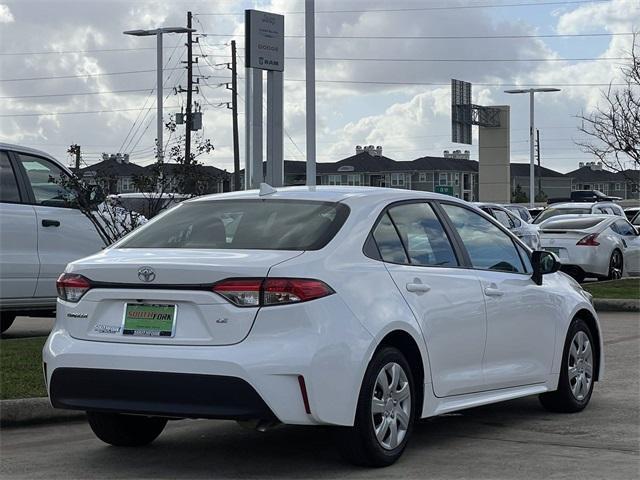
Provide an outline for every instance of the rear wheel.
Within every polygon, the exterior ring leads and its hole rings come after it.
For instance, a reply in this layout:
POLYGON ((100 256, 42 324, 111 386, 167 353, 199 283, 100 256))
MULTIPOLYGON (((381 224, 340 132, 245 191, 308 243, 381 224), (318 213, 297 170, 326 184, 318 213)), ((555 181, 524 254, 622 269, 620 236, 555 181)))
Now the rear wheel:
POLYGON ((419 407, 415 404, 416 400, 416 389, 411 370, 404 356, 397 348, 385 347, 376 354, 367 368, 359 396, 354 426, 342 430, 339 440, 342 454, 347 460, 358 465, 373 467, 383 467, 393 464, 402 454, 412 431, 416 411, 419 407))
POLYGON ((10 312, 3 312, 1 313, 0 314, 0 333, 4 333, 5 331, 11 327, 15 319, 16 315, 10 312))
POLYGON ((570 326, 565 343, 557 391, 541 394, 539 398, 541 403, 548 411, 567 413, 574 413, 583 410, 589 402, 592 394, 594 383, 594 375, 597 359, 595 355, 595 348, 591 331, 584 320, 576 317, 570 326))
POLYGON ((613 252, 610 258, 607 280, 614 280, 622 278, 623 268, 623 257, 621 252, 617 249, 613 251, 613 252))
POLYGON ((160 434, 163 430, 167 422, 166 418, 139 416, 111 413, 87 412, 89 424, 95 435, 104 442, 116 446, 133 447, 146 445, 154 441, 160 434))

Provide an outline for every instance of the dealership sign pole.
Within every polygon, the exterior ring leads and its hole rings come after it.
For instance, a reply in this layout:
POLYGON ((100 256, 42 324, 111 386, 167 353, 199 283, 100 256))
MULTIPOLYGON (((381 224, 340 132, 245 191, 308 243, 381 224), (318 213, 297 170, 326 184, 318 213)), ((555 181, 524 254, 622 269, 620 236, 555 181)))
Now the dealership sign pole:
POLYGON ((267 70, 267 145, 266 182, 273 186, 282 186, 284 181, 283 138, 283 81, 284 59, 284 16, 255 10, 245 10, 246 86, 246 97, 245 121, 246 141, 245 182, 246 188, 258 188, 263 179, 262 156, 262 134, 263 70, 267 70))

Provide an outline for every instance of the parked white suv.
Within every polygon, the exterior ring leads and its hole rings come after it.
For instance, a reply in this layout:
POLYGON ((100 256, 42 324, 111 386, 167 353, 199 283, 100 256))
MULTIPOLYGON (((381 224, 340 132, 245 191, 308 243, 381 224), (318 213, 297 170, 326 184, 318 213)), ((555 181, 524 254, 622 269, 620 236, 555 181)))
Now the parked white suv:
POLYGON ((17 315, 50 315, 56 308, 56 279, 69 262, 96 252, 103 248, 104 244, 90 220, 77 209, 64 207, 72 194, 55 182, 63 175, 71 175, 70 171, 48 154, 33 149, 0 143, 0 325, 2 333, 9 328, 17 315))

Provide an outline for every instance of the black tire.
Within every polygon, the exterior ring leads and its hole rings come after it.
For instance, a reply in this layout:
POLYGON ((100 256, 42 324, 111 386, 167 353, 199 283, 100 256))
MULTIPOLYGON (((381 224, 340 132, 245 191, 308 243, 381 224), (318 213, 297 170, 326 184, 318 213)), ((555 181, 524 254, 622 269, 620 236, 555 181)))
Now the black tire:
POLYGON ((555 391, 542 394, 539 397, 540 402, 544 408, 551 412, 568 413, 574 413, 582 411, 589 403, 593 390, 595 373, 598 367, 598 360, 596 347, 593 340, 593 336, 589 327, 583 319, 575 318, 570 325, 565 341, 559 378, 558 389, 555 391), (591 380, 587 391, 581 399, 576 398, 572 390, 572 382, 569 378, 569 356, 573 340, 579 332, 584 332, 588 338, 592 353, 592 369, 591 380))
POLYGON ((16 317, 16 315, 10 312, 1 312, 0 315, 0 333, 4 333, 5 331, 11 327, 16 317))
POLYGON ((104 442, 114 446, 125 447, 133 447, 147 445, 154 441, 160 434, 163 430, 167 422, 166 418, 129 415, 112 413, 87 412, 89 424, 95 435, 104 442))
POLYGON ((608 274, 605 280, 614 280, 622 278, 624 264, 624 260, 623 255, 621 251, 616 248, 612 253, 610 258, 608 274))
MULTIPOLYGON (((391 465, 400 458, 410 437, 415 421, 415 415, 422 407, 415 402, 418 397, 411 369, 404 355, 397 349, 393 347, 384 347, 377 352, 371 361, 365 373, 358 400, 354 426, 340 429, 338 439, 338 443, 342 456, 348 461, 357 465, 369 467, 383 467, 391 465), (374 420, 372 413, 372 401, 377 378, 384 368, 392 363, 399 365, 404 372, 410 391, 409 397, 411 406, 408 417, 408 426, 400 443, 393 449, 384 448, 378 440, 375 433, 374 420)), ((383 419, 381 413, 377 418, 383 419)), ((392 414, 391 418, 396 418, 392 414)), ((388 420, 392 422, 396 420, 388 420)))

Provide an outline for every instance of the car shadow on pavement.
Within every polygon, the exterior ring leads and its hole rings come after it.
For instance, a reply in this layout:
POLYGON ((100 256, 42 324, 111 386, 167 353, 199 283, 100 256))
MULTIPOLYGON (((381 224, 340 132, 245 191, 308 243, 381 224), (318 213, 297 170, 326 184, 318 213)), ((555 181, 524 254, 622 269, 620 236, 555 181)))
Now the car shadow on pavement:
MULTIPOLYGON (((87 457, 83 463, 87 466, 86 477, 101 476, 117 467, 118 475, 128 477, 167 477, 178 476, 186 478, 212 477, 217 478, 255 478, 274 477, 297 478, 333 478, 337 476, 367 476, 368 470, 352 466, 341 459, 335 447, 334 437, 336 429, 328 427, 309 427, 281 426, 263 433, 243 428, 233 422, 187 421, 171 422, 165 431, 151 446, 135 449, 126 449, 102 446, 85 450, 87 457)), ((417 424, 405 455, 392 469, 406 467, 412 457, 425 458, 430 449, 436 446, 438 451, 445 447, 459 455, 464 455, 464 444, 480 432, 489 437, 496 428, 508 428, 519 422, 527 423, 527 418, 544 416, 542 409, 535 398, 518 400, 423 420, 417 424)))

